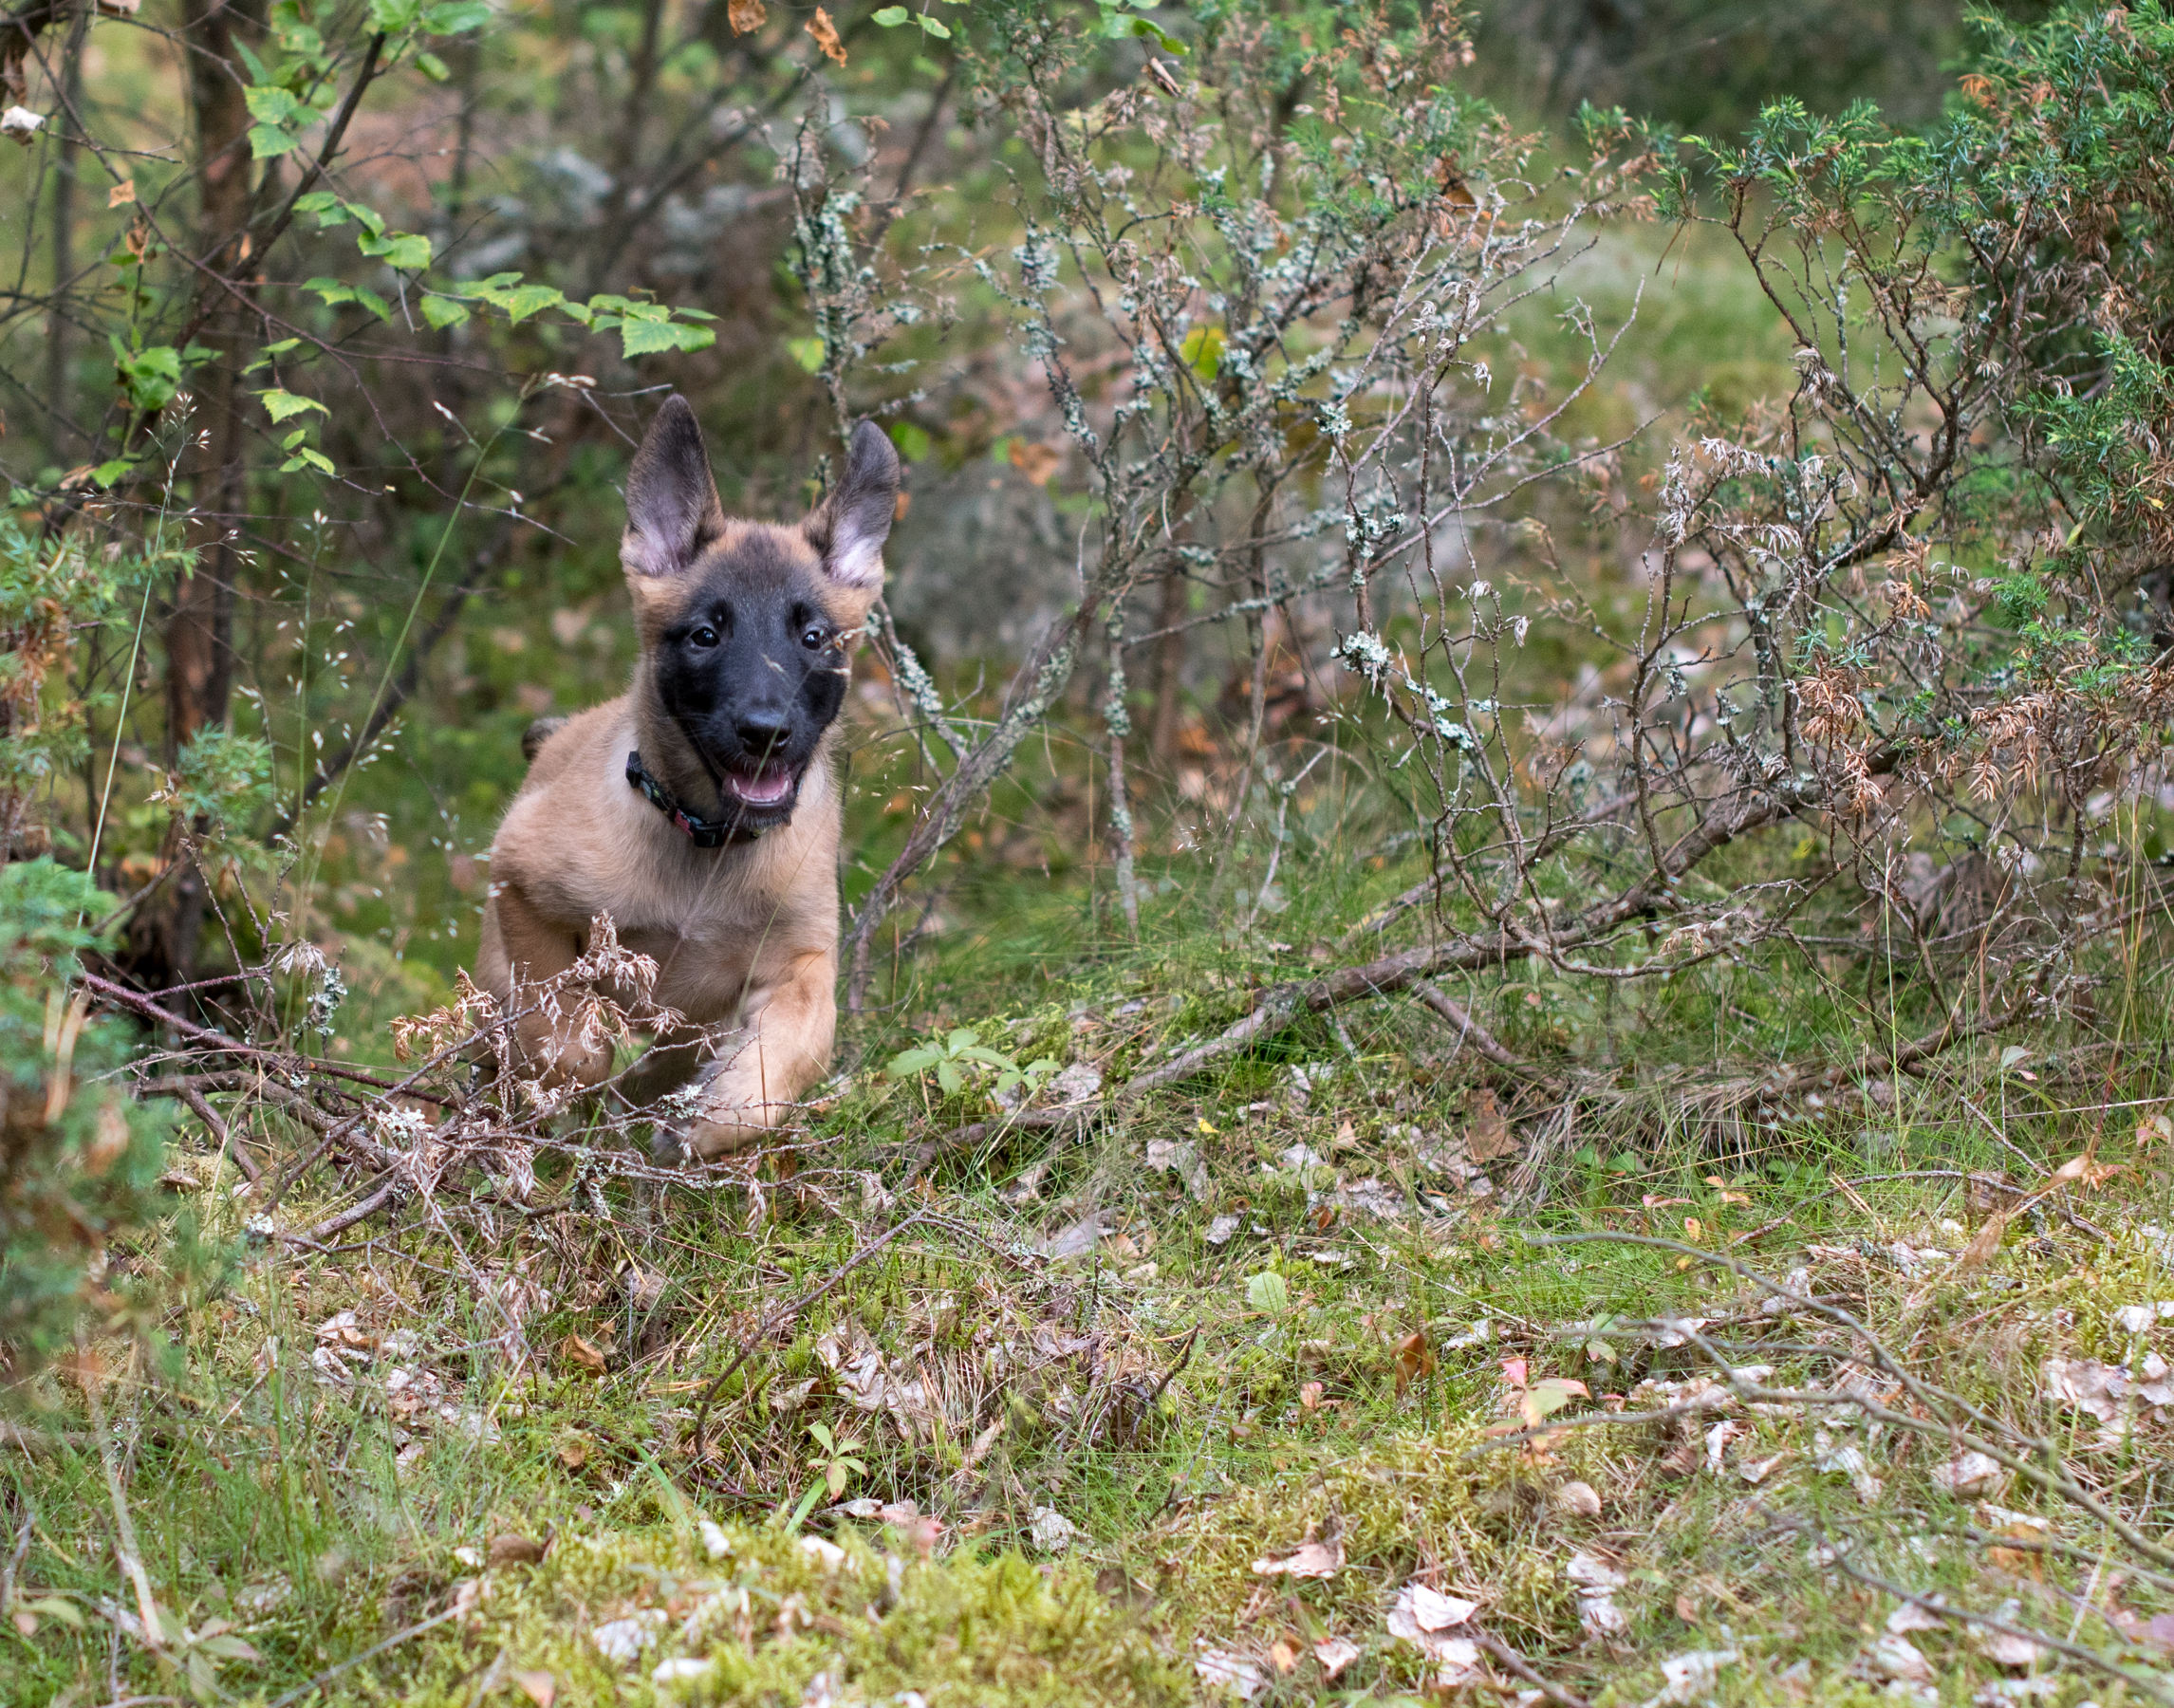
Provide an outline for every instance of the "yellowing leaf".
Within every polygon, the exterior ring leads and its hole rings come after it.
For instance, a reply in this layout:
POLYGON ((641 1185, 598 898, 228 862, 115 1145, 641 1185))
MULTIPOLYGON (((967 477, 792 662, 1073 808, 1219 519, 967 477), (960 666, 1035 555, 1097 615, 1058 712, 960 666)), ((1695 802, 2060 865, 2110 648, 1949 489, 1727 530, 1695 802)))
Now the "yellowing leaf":
POLYGON ((136 188, 132 179, 123 179, 109 190, 107 204, 108 209, 135 202, 137 198, 136 188))
POLYGON ((1227 345, 1227 334, 1220 325, 1192 328, 1180 343, 1180 357, 1203 381, 1212 381, 1217 379, 1227 345))

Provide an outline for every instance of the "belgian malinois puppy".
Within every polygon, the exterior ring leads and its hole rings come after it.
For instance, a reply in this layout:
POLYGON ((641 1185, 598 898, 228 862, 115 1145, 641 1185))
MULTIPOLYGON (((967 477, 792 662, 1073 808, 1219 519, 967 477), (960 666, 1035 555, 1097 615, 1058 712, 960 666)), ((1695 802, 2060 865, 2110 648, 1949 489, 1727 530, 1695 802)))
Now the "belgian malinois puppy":
MULTIPOLYGON (((798 527, 727 518, 692 407, 677 395, 666 400, 634 457, 625 485, 627 522, 621 549, 641 646, 629 693, 547 732, 493 844, 477 980, 502 1002, 518 1008, 521 988, 566 971, 585 952, 591 919, 607 913, 624 944, 660 963, 654 1001, 684 1017, 684 1027, 661 1032, 619 1087, 637 1107, 695 1081, 692 1115, 658 1127, 659 1154, 716 1155, 753 1142, 825 1071, 834 1041, 842 804, 833 729, 847 686, 849 649, 883 583, 881 554, 896 508, 900 463, 887 436, 866 421, 853 433, 844 477, 798 527)), ((573 1021, 537 1012, 516 1022, 517 1049, 547 1085, 598 1085, 612 1073, 611 1049, 584 1043, 573 1021)))

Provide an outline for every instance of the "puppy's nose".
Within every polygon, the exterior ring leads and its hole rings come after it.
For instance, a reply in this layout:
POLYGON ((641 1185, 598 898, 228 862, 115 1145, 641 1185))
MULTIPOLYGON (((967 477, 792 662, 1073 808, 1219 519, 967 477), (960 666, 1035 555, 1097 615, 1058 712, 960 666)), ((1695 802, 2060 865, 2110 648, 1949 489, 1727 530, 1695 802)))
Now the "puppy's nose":
POLYGON ((750 709, 740 715, 735 723, 735 732, 742 745, 755 756, 768 756, 781 751, 786 745, 790 731, 787 715, 782 710, 750 709))

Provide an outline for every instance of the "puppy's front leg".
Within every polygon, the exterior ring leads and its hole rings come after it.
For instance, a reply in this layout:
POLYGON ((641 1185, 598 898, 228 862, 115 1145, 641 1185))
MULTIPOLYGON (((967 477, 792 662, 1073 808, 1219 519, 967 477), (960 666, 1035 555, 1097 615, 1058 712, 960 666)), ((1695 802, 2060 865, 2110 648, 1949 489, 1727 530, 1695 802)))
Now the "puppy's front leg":
POLYGON ((753 1143, 781 1119, 787 1107, 821 1078, 827 1067, 835 1036, 835 954, 827 952, 805 955, 772 986, 750 991, 742 1004, 743 1027, 728 1040, 698 1079, 701 1090, 683 1140, 686 1148, 706 1159, 753 1143))
POLYGON ((608 1040, 598 1043, 584 1042, 576 1013, 580 994, 570 991, 559 994, 556 1014, 538 1005, 537 985, 567 971, 583 953, 579 937, 547 918, 511 882, 494 891, 484 923, 477 972, 511 1011, 530 1010, 515 1021, 518 1054, 550 1090, 571 1083, 592 1087, 610 1076, 614 1051, 608 1040))

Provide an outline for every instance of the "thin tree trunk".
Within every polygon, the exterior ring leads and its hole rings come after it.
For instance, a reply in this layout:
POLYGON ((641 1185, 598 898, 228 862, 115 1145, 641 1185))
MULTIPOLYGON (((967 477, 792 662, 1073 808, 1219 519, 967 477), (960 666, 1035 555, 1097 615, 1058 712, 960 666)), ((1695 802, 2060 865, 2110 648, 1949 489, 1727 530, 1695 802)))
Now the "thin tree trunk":
MULTIPOLYGON (((193 565, 177 575, 167 621, 167 755, 172 760, 197 733, 226 721, 232 690, 236 527, 245 503, 247 442, 239 381, 249 326, 229 294, 220 292, 198 335, 218 355, 196 372, 188 452, 179 471, 192 491, 188 530, 193 565)), ((194 116, 199 197, 196 248, 207 266, 236 278, 248 262, 247 225, 251 208, 251 161, 246 136, 251 124, 235 45, 245 35, 261 34, 264 0, 182 0, 190 97, 194 116)), ((170 835, 167 857, 189 863, 169 889, 155 922, 159 971, 177 983, 192 978, 207 897, 205 884, 188 851, 188 827, 177 821, 170 835)))
POLYGON ((1164 632, 1158 643, 1154 662, 1154 712, 1149 744, 1156 758, 1165 763, 1174 759, 1182 710, 1182 679, 1186 658, 1186 634, 1179 626, 1188 614, 1189 585, 1181 570, 1174 567, 1165 577, 1155 626, 1164 632))
POLYGON ((68 116, 82 113, 82 58, 90 9, 87 4, 78 10, 64 51, 64 105, 53 197, 52 277, 53 302, 47 318, 46 389, 54 460, 65 467, 77 459, 73 441, 77 436, 72 418, 73 331, 63 299, 74 272, 72 231, 77 213, 76 196, 80 147, 68 116))

